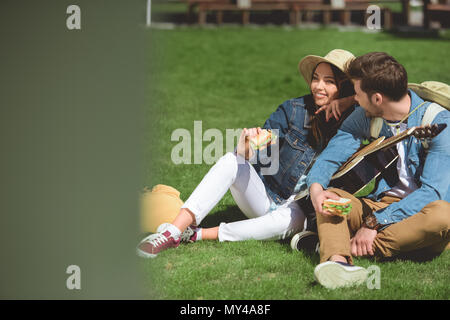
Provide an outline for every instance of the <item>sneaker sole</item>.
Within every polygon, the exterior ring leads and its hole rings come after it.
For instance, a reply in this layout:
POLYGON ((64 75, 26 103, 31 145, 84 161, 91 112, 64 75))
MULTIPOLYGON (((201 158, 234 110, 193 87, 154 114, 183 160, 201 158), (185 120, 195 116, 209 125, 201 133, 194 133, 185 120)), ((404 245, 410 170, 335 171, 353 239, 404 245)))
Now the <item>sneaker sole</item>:
POLYGON ((323 286, 329 289, 334 289, 342 287, 349 287, 362 284, 366 281, 368 274, 367 270, 363 268, 359 267, 354 267, 354 269, 350 270, 341 265, 334 263, 326 263, 319 265, 315 268, 314 273, 315 279, 323 286))
POLYGON ((151 254, 143 251, 139 249, 136 249, 136 253, 139 257, 144 258, 154 258, 158 255, 156 254, 151 254))

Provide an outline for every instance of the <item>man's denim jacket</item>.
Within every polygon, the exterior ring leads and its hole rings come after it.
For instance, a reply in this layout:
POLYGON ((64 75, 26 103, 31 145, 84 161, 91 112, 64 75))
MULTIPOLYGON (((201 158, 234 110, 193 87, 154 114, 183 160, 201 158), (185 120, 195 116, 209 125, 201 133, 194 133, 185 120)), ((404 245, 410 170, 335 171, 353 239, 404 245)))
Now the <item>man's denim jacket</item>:
MULTIPOLYGON (((450 201, 450 112, 446 110, 439 113, 431 123, 446 123, 448 127, 432 140, 427 151, 420 141, 412 136, 400 142, 405 144, 408 168, 419 188, 400 201, 374 213, 379 223, 385 225, 398 222, 420 211, 423 207, 432 202, 438 200, 450 201)), ((353 113, 344 121, 338 132, 329 143, 327 147, 321 154, 311 169, 307 178, 308 190, 312 183, 316 182, 327 188, 332 176, 337 170, 359 147, 363 139, 370 139, 370 118, 366 117, 364 109, 358 106, 353 113)), ((426 103, 409 116, 407 123, 408 127, 420 126, 425 112, 430 103, 426 103)), ((379 201, 385 192, 395 185, 388 185, 387 180, 381 179, 377 187, 367 198, 379 201)), ((424 101, 410 90, 411 103, 410 112, 424 101)), ((393 134, 385 122, 379 135, 389 137, 393 134)))
MULTIPOLYGON (((280 204, 284 199, 288 199, 293 193, 299 179, 307 170, 315 156, 317 151, 312 148, 307 141, 309 116, 305 107, 304 97, 299 97, 283 102, 277 109, 266 121, 263 127, 265 129, 278 129, 279 165, 278 171, 274 174, 264 176, 261 172, 261 168, 270 165, 263 165, 260 160, 260 153, 256 152, 257 162, 254 166, 265 185, 267 192, 276 204, 280 204)), ((267 154, 270 156, 270 146, 267 154)))

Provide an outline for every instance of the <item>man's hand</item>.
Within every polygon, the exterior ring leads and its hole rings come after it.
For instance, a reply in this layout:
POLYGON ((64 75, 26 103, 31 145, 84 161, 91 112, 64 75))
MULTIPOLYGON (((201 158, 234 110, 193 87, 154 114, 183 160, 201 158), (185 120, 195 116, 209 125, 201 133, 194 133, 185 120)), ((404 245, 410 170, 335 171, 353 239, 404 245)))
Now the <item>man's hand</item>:
POLYGON ((332 101, 328 104, 321 107, 315 112, 315 114, 319 114, 321 112, 325 111, 326 115, 326 121, 328 122, 331 117, 334 116, 337 121, 338 121, 342 113, 344 112, 355 103, 354 96, 349 96, 351 97, 347 97, 338 99, 332 101))
POLYGON ((333 215, 329 212, 323 210, 323 202, 327 199, 339 200, 340 198, 339 196, 332 192, 325 190, 323 190, 322 186, 318 183, 313 183, 310 188, 310 193, 311 201, 315 210, 316 213, 319 213, 326 216, 330 216, 333 215))
POLYGON ((377 235, 377 231, 370 229, 366 227, 361 227, 356 233, 354 237, 350 240, 351 252, 352 256, 359 256, 374 255, 373 244, 374 240, 377 235))
POLYGON ((261 128, 259 127, 257 128, 249 128, 251 129, 244 128, 240 136, 236 152, 247 160, 253 157, 253 151, 249 143, 249 138, 253 137, 261 133, 261 128))

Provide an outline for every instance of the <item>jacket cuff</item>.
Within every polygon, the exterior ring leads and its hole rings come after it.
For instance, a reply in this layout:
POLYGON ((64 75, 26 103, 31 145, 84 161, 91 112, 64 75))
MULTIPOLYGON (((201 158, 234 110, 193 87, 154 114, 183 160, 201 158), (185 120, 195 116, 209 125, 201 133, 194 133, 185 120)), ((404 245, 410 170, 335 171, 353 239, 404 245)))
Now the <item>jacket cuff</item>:
POLYGON ((396 222, 392 220, 389 214, 385 209, 388 209, 388 207, 385 208, 378 211, 373 212, 373 213, 376 218, 378 223, 382 225, 389 225, 393 223, 395 223, 396 222))
POLYGON ((322 187, 324 190, 328 188, 328 182, 324 179, 322 179, 314 177, 307 177, 306 183, 307 185, 308 191, 313 183, 319 183, 322 187))

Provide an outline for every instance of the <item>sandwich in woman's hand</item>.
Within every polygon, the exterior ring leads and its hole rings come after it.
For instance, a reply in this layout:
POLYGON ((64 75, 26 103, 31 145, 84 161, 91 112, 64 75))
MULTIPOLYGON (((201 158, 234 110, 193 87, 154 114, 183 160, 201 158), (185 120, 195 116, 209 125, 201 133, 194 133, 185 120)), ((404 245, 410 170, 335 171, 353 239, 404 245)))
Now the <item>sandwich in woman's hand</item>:
POLYGON ((352 207, 351 202, 351 200, 346 198, 341 198, 338 200, 326 199, 323 203, 323 210, 327 211, 332 214, 334 215, 341 216, 345 216, 349 214, 347 213, 350 213, 352 207))
POLYGON ((260 133, 256 136, 249 138, 249 140, 251 147, 255 150, 260 149, 260 150, 265 148, 270 143, 274 143, 272 142, 276 141, 277 136, 269 129, 262 129, 260 133))

